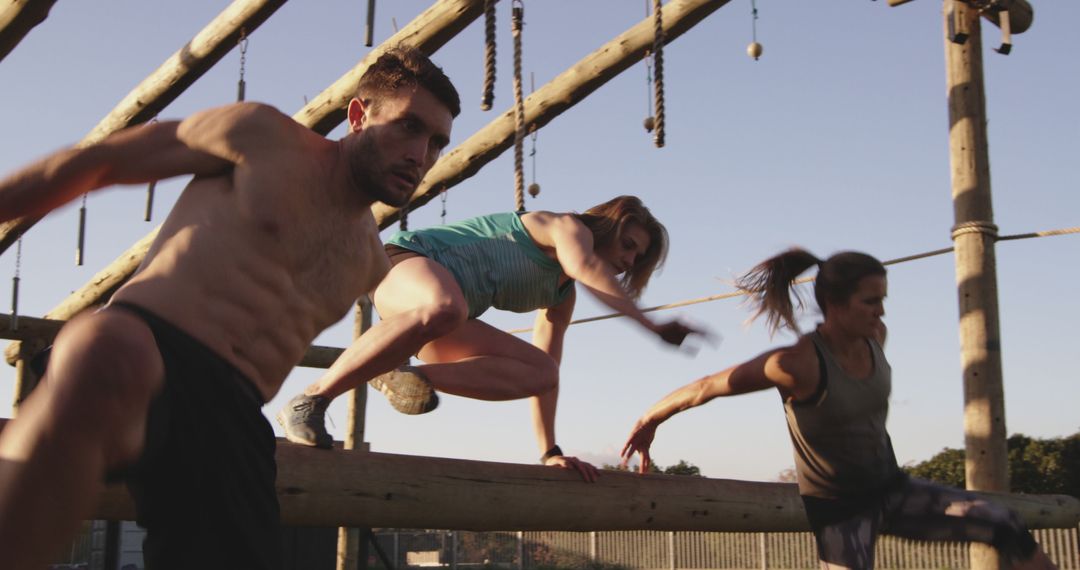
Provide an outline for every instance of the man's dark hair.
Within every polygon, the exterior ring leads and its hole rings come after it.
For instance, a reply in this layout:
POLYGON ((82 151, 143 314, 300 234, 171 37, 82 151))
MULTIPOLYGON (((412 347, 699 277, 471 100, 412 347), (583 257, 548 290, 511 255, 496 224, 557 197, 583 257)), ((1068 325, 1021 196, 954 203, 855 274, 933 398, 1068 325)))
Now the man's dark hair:
POLYGON ((383 98, 394 93, 402 86, 420 86, 428 90, 449 109, 454 118, 460 113, 460 99, 457 91, 446 74, 423 53, 417 49, 399 46, 388 50, 381 55, 367 69, 361 79, 357 91, 357 96, 373 113, 377 112, 383 98))

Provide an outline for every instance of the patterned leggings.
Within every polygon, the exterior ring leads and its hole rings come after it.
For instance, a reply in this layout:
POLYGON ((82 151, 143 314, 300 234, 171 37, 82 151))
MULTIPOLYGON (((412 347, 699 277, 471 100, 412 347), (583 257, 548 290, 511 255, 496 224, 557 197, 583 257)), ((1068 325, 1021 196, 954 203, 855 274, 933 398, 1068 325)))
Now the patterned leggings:
POLYGON ((1031 557, 1037 547, 1033 537, 1014 512, 968 492, 919 479, 910 479, 904 484, 885 494, 877 504, 859 514, 837 523, 819 528, 814 532, 822 569, 870 569, 874 567, 876 537, 883 533, 916 540, 937 541, 979 542, 993 545, 1003 556, 1016 560, 1025 560, 1031 557))

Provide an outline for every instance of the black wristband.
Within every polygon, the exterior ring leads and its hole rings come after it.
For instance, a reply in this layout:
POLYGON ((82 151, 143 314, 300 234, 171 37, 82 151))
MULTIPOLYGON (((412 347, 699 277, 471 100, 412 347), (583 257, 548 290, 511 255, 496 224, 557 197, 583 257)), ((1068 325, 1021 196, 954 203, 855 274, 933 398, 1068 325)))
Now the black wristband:
POLYGON ((563 452, 558 445, 553 445, 549 450, 544 453, 540 459, 541 465, 546 464, 547 460, 553 457, 562 456, 563 452))

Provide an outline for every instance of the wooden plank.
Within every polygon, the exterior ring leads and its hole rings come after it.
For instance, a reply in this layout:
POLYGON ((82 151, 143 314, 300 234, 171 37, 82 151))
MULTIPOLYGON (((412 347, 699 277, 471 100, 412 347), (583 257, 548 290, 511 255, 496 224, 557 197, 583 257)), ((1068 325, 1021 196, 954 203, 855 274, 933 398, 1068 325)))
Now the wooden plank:
POLYGON ((33 28, 45 21, 56 0, 7 0, 7 7, 0 11, 0 60, 4 59, 33 28))
MULTIPOLYGON (((18 353, 22 343, 12 343, 7 350, 9 358, 8 363, 13 364, 18 360, 32 354, 50 344, 66 321, 19 316, 19 329, 14 331, 11 327, 11 316, 7 314, 0 314, 0 339, 16 340, 37 343, 37 348, 23 354, 18 353)), ((297 366, 327 369, 344 350, 342 348, 312 345, 309 348, 297 366)))
MULTIPOLYGON (((276 11, 287 0, 235 0, 191 40, 170 57, 140 83, 77 144, 81 146, 92 144, 121 129, 147 121, 155 116, 237 45, 242 29, 249 35, 276 11)), ((0 224, 0 253, 6 251, 18 238, 42 218, 34 216, 8 221, 0 224)))

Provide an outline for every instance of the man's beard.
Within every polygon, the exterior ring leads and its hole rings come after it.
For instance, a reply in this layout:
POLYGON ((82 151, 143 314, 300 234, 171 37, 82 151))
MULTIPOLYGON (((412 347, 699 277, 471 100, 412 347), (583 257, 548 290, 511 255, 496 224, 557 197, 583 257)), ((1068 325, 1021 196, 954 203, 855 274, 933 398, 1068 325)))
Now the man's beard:
POLYGON ((406 193, 399 192, 388 185, 389 171, 378 148, 371 139, 365 137, 360 140, 359 148, 353 155, 350 165, 354 179, 361 190, 375 200, 393 207, 402 207, 409 203, 415 188, 406 193))

